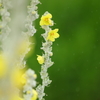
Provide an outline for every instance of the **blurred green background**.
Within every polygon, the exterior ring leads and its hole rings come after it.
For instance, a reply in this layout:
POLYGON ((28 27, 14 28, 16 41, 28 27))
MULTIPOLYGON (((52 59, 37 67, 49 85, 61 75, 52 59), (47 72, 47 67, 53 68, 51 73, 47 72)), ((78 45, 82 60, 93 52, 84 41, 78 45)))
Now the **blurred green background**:
MULTIPOLYGON (((48 71, 52 82, 46 89, 45 91, 46 93, 46 97, 45 95, 46 100, 100 100, 100 27, 100 0, 41 0, 42 4, 38 5, 39 9, 38 9, 40 17, 41 16, 45 11, 49 11, 53 16, 52 20, 53 19, 55 23, 55 25, 51 28, 59 28, 59 30, 60 38, 56 39, 56 40, 53 45, 53 50, 54 54, 52 58, 52 60, 56 63, 51 67, 50 67, 48 71)), ((43 39, 40 34, 44 33, 44 30, 39 26, 39 22, 40 18, 36 21, 37 34, 36 32, 35 37, 35 42, 34 47, 35 45, 34 51, 31 56, 27 59, 28 65, 29 66, 33 69, 34 69, 38 77, 37 80, 37 84, 41 83, 40 75, 39 74, 40 70, 40 66, 36 60, 37 54, 42 54, 42 51, 40 50, 41 44, 42 41, 43 43, 43 39)))

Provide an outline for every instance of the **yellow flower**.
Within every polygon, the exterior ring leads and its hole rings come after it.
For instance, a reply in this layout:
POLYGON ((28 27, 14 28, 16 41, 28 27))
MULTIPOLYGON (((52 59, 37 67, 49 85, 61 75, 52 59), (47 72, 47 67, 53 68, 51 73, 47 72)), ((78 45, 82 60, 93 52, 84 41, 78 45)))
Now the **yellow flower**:
POLYGON ((30 39, 30 43, 28 40, 22 38, 21 42, 20 40, 19 42, 16 49, 16 56, 25 56, 25 58, 29 57, 34 51, 34 49, 35 45, 31 44, 36 40, 34 38, 30 39))
POLYGON ((55 30, 52 30, 48 33, 47 40, 49 40, 53 42, 54 40, 55 42, 55 39, 59 37, 59 34, 57 33, 58 31, 58 29, 53 29, 55 30))
POLYGON ((6 75, 7 69, 6 60, 3 54, 1 54, 0 57, 0 78, 6 75))
POLYGON ((39 55, 37 55, 37 59, 39 64, 43 64, 44 62, 44 57, 39 55))
POLYGON ((33 95, 31 99, 32 100, 36 100, 38 95, 38 94, 33 88, 33 92, 32 90, 33 94, 33 95))
POLYGON ((27 81, 25 77, 25 74, 23 74, 23 71, 17 69, 13 70, 13 72, 11 74, 11 80, 13 84, 14 85, 20 88, 24 85, 25 85, 27 81))
MULTIPOLYGON (((34 90, 32 90, 33 95, 31 99, 32 100, 36 100, 38 95, 39 94, 35 91, 37 90, 32 89, 34 90)), ((30 94, 31 92, 31 91, 27 91, 27 94, 30 94)))
POLYGON ((32 76, 35 78, 37 78, 37 75, 35 74, 32 76))
POLYGON ((52 15, 48 13, 48 14, 42 16, 40 22, 40 26, 45 25, 53 25, 53 21, 51 20, 52 16, 52 15))
POLYGON ((16 52, 18 56, 21 55, 26 55, 24 54, 28 53, 28 49, 31 49, 29 47, 30 43, 28 41, 24 40, 20 41, 20 44, 18 44, 18 49, 17 47, 16 52))
POLYGON ((23 74, 21 78, 21 82, 24 86, 25 85, 27 81, 25 77, 25 74, 23 74))

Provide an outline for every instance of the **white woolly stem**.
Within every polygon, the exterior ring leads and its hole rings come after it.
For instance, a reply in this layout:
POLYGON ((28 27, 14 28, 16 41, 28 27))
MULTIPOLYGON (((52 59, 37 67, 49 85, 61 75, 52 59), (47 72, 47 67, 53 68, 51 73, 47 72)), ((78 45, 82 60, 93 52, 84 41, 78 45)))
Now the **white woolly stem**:
POLYGON ((44 35, 43 33, 42 35, 45 41, 46 42, 42 43, 42 48, 41 48, 44 52, 45 53, 41 56, 43 56, 45 61, 44 60, 44 64, 42 64, 41 68, 41 72, 40 73, 42 81, 42 85, 37 86, 36 91, 37 89, 38 95, 39 100, 44 100, 43 96, 44 97, 45 96, 44 89, 45 91, 45 87, 47 87, 52 81, 49 79, 48 72, 47 73, 49 66, 50 68, 53 64, 53 62, 52 62, 50 57, 52 54, 52 42, 47 40, 48 32, 52 29, 48 26, 42 26, 42 27, 45 31, 44 35))

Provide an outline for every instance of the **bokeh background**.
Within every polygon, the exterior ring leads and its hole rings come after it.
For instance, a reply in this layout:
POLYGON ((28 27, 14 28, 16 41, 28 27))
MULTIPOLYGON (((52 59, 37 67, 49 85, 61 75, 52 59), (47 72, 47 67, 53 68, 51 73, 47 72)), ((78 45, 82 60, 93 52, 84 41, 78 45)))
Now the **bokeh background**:
MULTIPOLYGON (((60 38, 55 41, 53 45, 53 50, 54 54, 52 58, 52 59, 55 63, 52 67, 48 69, 49 74, 50 78, 52 81, 51 85, 48 86, 45 91, 46 93, 46 100, 100 100, 100 0, 41 0, 42 4, 38 5, 39 9, 38 8, 39 14, 41 16, 45 11, 49 11, 53 16, 53 19, 55 23, 55 25, 51 28, 59 28, 59 30, 60 38)), ((27 60, 27 62, 28 66, 35 70, 36 73, 38 77, 37 80, 37 84, 41 83, 40 75, 39 74, 40 70, 40 66, 36 60, 37 56, 35 55, 40 54, 42 54, 42 51, 40 50, 41 44, 42 41, 43 43, 43 39, 40 34, 44 33, 44 30, 39 26, 39 22, 40 18, 35 23, 37 30, 37 32, 34 37, 34 51, 33 49, 32 54, 27 60)))

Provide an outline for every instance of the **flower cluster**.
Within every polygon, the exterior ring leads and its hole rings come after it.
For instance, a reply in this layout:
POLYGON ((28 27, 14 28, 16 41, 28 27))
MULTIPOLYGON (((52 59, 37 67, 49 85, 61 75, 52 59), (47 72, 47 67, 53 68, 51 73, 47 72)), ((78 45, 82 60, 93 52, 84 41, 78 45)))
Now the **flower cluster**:
POLYGON ((37 76, 33 70, 31 69, 26 70, 28 71, 22 72, 22 70, 19 70, 17 67, 17 70, 16 68, 12 74, 11 72, 11 81, 13 84, 13 86, 15 86, 19 88, 22 88, 23 90, 22 95, 23 93, 23 97, 20 97, 19 94, 13 93, 12 94, 14 95, 11 96, 11 100, 16 100, 18 99, 13 99, 16 98, 20 98, 18 100, 36 100, 38 95, 38 94, 34 88, 35 88, 36 84, 36 80, 37 76))
POLYGON ((24 75, 22 77, 22 82, 24 85, 23 89, 24 95, 24 99, 27 100, 36 100, 37 99, 37 95, 38 95, 36 91, 37 90, 32 89, 36 86, 36 81, 35 80, 37 76, 36 75, 34 71, 30 69, 28 69, 24 75))
MULTIPOLYGON (((31 42, 29 41, 31 36, 33 36, 36 32, 36 30, 34 26, 33 27, 33 23, 39 16, 37 12, 37 7, 38 9, 37 4, 41 3, 37 0, 31 0, 31 2, 30 6, 27 7, 28 11, 28 15, 26 21, 25 26, 27 30, 26 32, 22 32, 22 34, 25 40, 23 45, 23 40, 22 43, 23 46, 20 50, 19 48, 19 53, 23 54, 22 55, 21 58, 23 58, 23 61, 25 56, 30 50, 30 46, 31 42)), ((36 76, 35 72, 31 69, 29 69, 22 75, 21 80, 22 85, 23 83, 23 99, 26 100, 36 100, 38 95, 37 91, 34 89, 36 85, 36 80, 35 82, 36 76)))
POLYGON ((55 29, 53 30, 48 26, 53 26, 54 22, 51 20, 52 16, 50 13, 46 12, 45 11, 44 16, 43 14, 40 21, 40 25, 45 31, 44 35, 43 33, 42 35, 45 41, 46 42, 42 43, 42 48, 41 48, 44 52, 44 54, 42 56, 38 55, 37 58, 39 64, 41 64, 41 71, 40 73, 42 81, 42 85, 39 85, 36 90, 37 90, 38 94, 38 96, 39 100, 43 100, 43 98, 45 95, 44 91, 45 87, 49 85, 51 82, 51 80, 49 78, 48 73, 47 71, 49 67, 53 65, 53 61, 52 63, 51 58, 49 57, 53 55, 52 50, 52 44, 55 40, 55 39, 59 37, 58 30, 59 29, 55 29))

